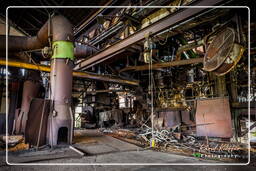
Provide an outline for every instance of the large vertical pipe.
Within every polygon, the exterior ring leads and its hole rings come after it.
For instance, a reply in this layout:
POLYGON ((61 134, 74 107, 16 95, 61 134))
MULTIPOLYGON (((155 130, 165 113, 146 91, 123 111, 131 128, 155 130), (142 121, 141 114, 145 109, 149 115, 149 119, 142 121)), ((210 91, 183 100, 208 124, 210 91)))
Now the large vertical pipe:
POLYGON ((72 84, 72 76, 74 53, 73 34, 72 27, 71 23, 64 17, 60 16, 61 17, 55 19, 55 24, 57 24, 53 26, 53 35, 52 46, 53 52, 51 64, 50 82, 51 86, 51 98, 52 102, 51 107, 52 108, 48 119, 47 142, 52 146, 58 145, 60 143, 64 143, 71 144, 73 135, 73 116, 71 106, 72 84))
POLYGON ((50 76, 51 82, 51 93, 52 107, 52 111, 49 117, 48 124, 48 143, 52 146, 53 146, 57 145, 61 138, 67 142, 65 143, 71 144, 72 142, 72 136, 73 128, 72 124, 73 120, 71 109, 71 105, 72 83, 72 75, 73 63, 71 60, 65 59, 58 59, 54 58, 51 62, 51 72, 50 76), (66 131, 67 130, 66 134, 60 135, 60 129, 67 128, 66 131))

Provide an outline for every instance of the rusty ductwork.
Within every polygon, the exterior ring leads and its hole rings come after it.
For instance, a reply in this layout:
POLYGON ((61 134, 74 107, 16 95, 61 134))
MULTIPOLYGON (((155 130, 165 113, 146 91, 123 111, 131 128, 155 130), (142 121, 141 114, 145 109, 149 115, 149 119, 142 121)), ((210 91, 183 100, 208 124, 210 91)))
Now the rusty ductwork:
MULTIPOLYGON (((73 28, 71 24, 64 16, 58 15, 57 15, 48 20, 38 32, 36 36, 31 37, 15 36, 8 36, 8 52, 10 53, 40 49, 44 48, 45 46, 49 46, 49 37, 53 42, 56 41, 69 41, 73 42, 74 40, 73 32, 73 28)), ((82 44, 75 43, 74 56, 79 58, 80 57, 85 57, 92 54, 98 50, 94 48, 93 47, 82 44)), ((6 40, 6 36, 1 34, 0 39, 0 52, 5 52, 6 48, 5 44, 6 40)))
MULTIPOLYGON (((48 45, 48 37, 51 37, 52 41, 64 40, 73 41, 72 28, 72 27, 69 23, 69 22, 64 16, 58 15, 59 16, 55 16, 48 20, 38 32, 36 36, 31 37, 13 36, 8 36, 8 51, 11 52, 29 51, 30 50, 40 49, 48 45)), ((0 42, 2 42, 0 46, 1 51, 5 50, 5 44, 6 36, 0 36, 0 42)))

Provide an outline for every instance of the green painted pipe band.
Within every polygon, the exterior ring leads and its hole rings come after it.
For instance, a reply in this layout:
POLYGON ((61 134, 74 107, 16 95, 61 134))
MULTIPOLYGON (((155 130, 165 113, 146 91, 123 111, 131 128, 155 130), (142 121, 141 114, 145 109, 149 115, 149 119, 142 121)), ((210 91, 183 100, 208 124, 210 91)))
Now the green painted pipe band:
POLYGON ((74 47, 73 42, 65 41, 55 41, 55 43, 54 41, 52 45, 53 51, 52 59, 53 58, 60 58, 69 59, 73 60, 74 58, 74 47))

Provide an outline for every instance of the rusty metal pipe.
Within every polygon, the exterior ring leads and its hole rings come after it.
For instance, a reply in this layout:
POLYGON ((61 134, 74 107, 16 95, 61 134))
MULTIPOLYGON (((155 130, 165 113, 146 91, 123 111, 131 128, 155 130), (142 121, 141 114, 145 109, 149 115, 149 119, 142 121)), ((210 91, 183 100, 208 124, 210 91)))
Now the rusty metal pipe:
POLYGON ((84 58, 88 56, 92 55, 99 50, 97 50, 97 49, 87 45, 76 43, 75 42, 74 55, 76 58, 84 58))
POLYGON ((198 40, 200 41, 196 41, 192 43, 184 45, 178 48, 176 56, 177 59, 181 59, 181 54, 184 52, 200 46, 204 45, 204 44, 203 40, 198 40))
MULTIPOLYGON (((64 137, 66 143, 70 144, 72 143, 73 127, 73 115, 71 109, 72 81, 72 76, 74 52, 74 43, 73 26, 64 16, 58 15, 52 17, 48 20, 34 37, 20 37, 8 36, 8 52, 14 52, 27 51, 41 49, 51 43, 52 50, 53 52, 52 57, 50 78, 51 82, 51 98, 52 102, 51 107, 51 111, 48 119, 47 138, 47 142, 52 146, 57 145, 59 140, 64 137), (65 135, 61 135, 63 131, 66 131, 65 135)), ((16 133, 24 133, 25 131, 28 114, 30 107, 30 100, 36 95, 37 89, 33 81, 27 81, 24 85, 23 99, 24 105, 22 105, 20 114, 18 116, 16 133), (27 91, 33 94, 31 95, 26 95, 27 91)), ((88 53, 93 52, 92 49, 87 49, 86 46, 77 46, 76 48, 80 56, 86 56, 88 53)), ((6 50, 6 36, 0 36, 0 51, 6 50)))
MULTIPOLYGON (((69 22, 65 17, 60 15, 55 15, 57 16, 54 16, 46 22, 38 32, 36 36, 31 37, 15 36, 8 36, 8 50, 11 52, 27 51, 30 50, 40 49, 48 45, 48 37, 51 36, 52 40, 53 41, 64 40, 73 41, 72 27, 73 26, 69 24, 69 22), (47 36, 49 32, 51 35, 47 36), (48 27, 50 23, 51 27, 48 27), (51 28, 51 30, 47 29, 51 28)), ((7 36, 0 36, 0 43, 1 41, 0 47, 0 51, 2 51, 6 49, 5 45, 6 37, 7 36)))
POLYGON ((51 99, 60 104, 69 104, 71 99, 72 91, 72 70, 73 66, 72 61, 68 61, 67 63, 66 59, 53 59, 51 62, 51 71, 50 75, 51 83, 51 99), (65 76, 65 77, 63 76, 64 74, 65 76))
MULTIPOLYGON (((8 36, 8 52, 14 52, 27 51, 32 50, 41 49, 48 45, 48 41, 49 35, 53 42, 54 41, 69 41, 73 42, 74 38, 73 33, 73 27, 71 23, 63 16, 59 15, 56 15, 49 19, 38 32, 36 36, 31 37, 19 36, 8 36), (52 27, 49 27, 49 23, 50 25, 52 27), (47 29, 52 28, 49 30, 47 29), (47 34, 50 33, 50 35, 47 34)), ((74 50, 74 56, 79 58, 80 57, 85 57, 97 51, 96 49, 86 45, 75 43, 76 46, 74 50)), ((6 40, 6 36, 1 34, 0 39, 0 51, 2 52, 6 50, 6 46, 5 44, 6 40)))
MULTIPOLYGON (((23 51, 36 50, 38 49, 39 50, 48 45, 48 42, 44 43, 42 43, 35 37, 37 36, 33 37, 17 36, 8 36, 8 54, 23 51)), ((84 58, 93 54, 98 51, 98 50, 90 46, 82 44, 76 43, 75 42, 74 55, 77 58, 84 58)), ((0 35, 0 56, 5 56, 5 51, 6 47, 5 44, 6 40, 6 36, 0 35)), ((40 56, 42 56, 41 54, 40 52, 40 56)))
POLYGON ((65 59, 58 59, 54 58, 51 62, 51 71, 50 75, 51 85, 51 94, 52 106, 53 110, 50 115, 48 119, 48 143, 52 146, 58 145, 58 142, 59 144, 61 138, 65 138, 65 143, 72 144, 73 127, 72 125, 73 115, 71 109, 70 111, 71 106, 72 84, 72 75, 73 63, 71 60, 65 59), (67 130, 65 135, 60 135, 60 130, 64 128, 68 129, 67 130))

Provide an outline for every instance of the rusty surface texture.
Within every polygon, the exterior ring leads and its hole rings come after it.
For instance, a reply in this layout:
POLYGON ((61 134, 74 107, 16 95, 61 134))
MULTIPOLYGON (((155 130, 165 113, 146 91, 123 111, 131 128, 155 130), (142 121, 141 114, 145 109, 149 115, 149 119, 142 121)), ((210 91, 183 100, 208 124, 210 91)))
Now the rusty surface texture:
POLYGON ((27 124, 25 131, 25 143, 29 143, 30 145, 37 146, 41 146, 46 144, 46 139, 47 125, 48 117, 50 109, 50 100, 46 100, 36 98, 32 100, 30 105, 30 109, 28 113, 28 117, 27 124))
POLYGON ((75 43, 74 54, 75 57, 78 58, 84 58, 93 54, 97 51, 99 50, 95 48, 96 47, 86 45, 79 43, 75 43))
POLYGON ((211 99, 197 100, 196 117, 196 124, 200 126, 196 126, 196 132, 197 136, 206 136, 213 137, 230 138, 232 135, 232 129, 231 114, 230 109, 229 102, 228 98, 214 98, 216 99, 211 99))
MULTIPOLYGON (((42 48, 48 45, 48 28, 51 28, 48 26, 50 23, 51 27, 52 41, 65 40, 73 40, 73 35, 69 33, 72 33, 72 26, 68 20, 63 16, 59 15, 56 15, 46 22, 41 28, 38 32, 36 36, 31 37, 15 36, 8 36, 8 50, 13 52, 14 51, 18 52, 21 51, 33 50, 42 48)), ((2 42, 0 45, 0 51, 5 50, 5 44, 6 36, 0 36, 0 42, 2 42)))
POLYGON ((22 101, 20 112, 19 114, 15 116, 15 134, 19 134, 24 133, 26 125, 26 123, 30 106, 31 99, 37 97, 39 92, 40 86, 41 85, 37 82, 31 81, 32 80, 28 80, 26 81, 25 81, 23 86, 22 101))
POLYGON ((51 62, 51 71, 50 75, 51 79, 51 99, 55 101, 55 103, 63 104, 67 104, 70 103, 72 91, 72 72, 73 62, 65 59, 53 59, 51 62), (66 63, 67 61, 67 65, 66 63))

